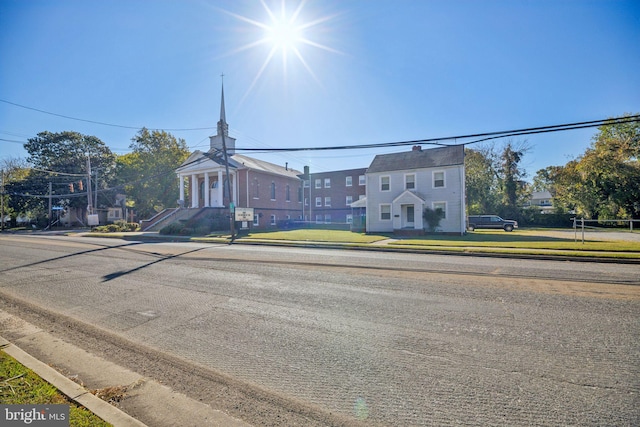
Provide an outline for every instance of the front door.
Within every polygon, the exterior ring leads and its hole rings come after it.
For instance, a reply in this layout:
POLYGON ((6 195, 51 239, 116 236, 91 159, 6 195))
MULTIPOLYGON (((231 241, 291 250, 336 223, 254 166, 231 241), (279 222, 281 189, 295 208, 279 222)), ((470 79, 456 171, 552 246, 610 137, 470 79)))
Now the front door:
POLYGON ((403 222, 402 227, 405 228, 411 228, 411 229, 415 228, 415 209, 414 205, 402 205, 403 222))

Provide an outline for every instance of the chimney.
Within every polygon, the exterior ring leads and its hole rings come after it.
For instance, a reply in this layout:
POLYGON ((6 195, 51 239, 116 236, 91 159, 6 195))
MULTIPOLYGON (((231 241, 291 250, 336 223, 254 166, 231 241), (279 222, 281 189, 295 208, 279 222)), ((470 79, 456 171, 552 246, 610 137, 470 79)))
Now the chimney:
POLYGON ((286 162, 285 165, 285 170, 288 171, 288 162, 286 162))
POLYGON ((416 145, 412 147, 412 151, 422 151, 422 147, 420 145, 416 145))
POLYGON ((306 179, 309 179, 309 174, 310 170, 309 166, 304 166, 304 175, 306 179))

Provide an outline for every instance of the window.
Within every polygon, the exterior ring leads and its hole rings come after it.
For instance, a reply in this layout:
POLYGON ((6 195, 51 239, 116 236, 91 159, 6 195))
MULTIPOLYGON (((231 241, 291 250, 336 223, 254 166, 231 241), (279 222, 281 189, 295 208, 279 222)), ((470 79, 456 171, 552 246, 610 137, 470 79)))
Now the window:
POLYGON ((321 207, 322 205, 322 198, 320 197, 316 197, 316 201, 315 206, 317 207, 321 207))
POLYGON ((359 185, 362 186, 366 185, 366 182, 365 175, 359 175, 359 185))
POLYGON ((406 175, 405 176, 405 188, 406 190, 410 190, 415 189, 415 174, 408 174, 406 175))
POLYGON ((388 176, 381 176, 380 179, 380 191, 389 191, 390 189, 390 177, 388 176))
POLYGON ((439 209, 441 210, 443 214, 442 219, 446 219, 446 202, 433 202, 432 206, 433 210, 437 210, 439 209))
POLYGON ((298 187, 298 203, 302 202, 303 200, 303 189, 302 187, 298 187))
POLYGON ((351 195, 347 196, 346 197, 346 205, 349 206, 352 202, 353 204, 353 196, 349 196, 351 195))
POLYGON ((304 200, 304 206, 309 206, 309 199, 305 197, 304 200))
POLYGON ((331 216, 330 214, 326 214, 324 218, 324 222, 327 223, 331 223, 331 216))
POLYGON ((288 202, 290 202, 290 187, 287 183, 285 190, 285 200, 288 202))
POLYGON ((321 188, 321 179, 315 179, 315 188, 317 189, 321 188))
POLYGON ((437 172, 433 172, 433 187, 436 188, 444 188, 445 186, 445 174, 442 170, 437 172))
POLYGON ((346 176, 345 180, 345 184, 347 187, 351 187, 352 185, 352 176, 346 176))
POLYGON ((384 205, 380 205, 380 220, 391 220, 391 205, 389 204, 382 204, 384 205))
POLYGON ((254 213, 254 218, 253 225, 255 226, 259 226, 259 215, 258 213, 254 213))
POLYGON ((331 188, 331 182, 330 178, 325 178, 324 181, 324 187, 327 188, 331 188))
POLYGON ((273 182, 272 181, 270 188, 270 192, 271 200, 275 200, 276 198, 276 184, 273 182))
POLYGON ((272 225, 276 225, 276 215, 272 214, 270 217, 271 221, 270 224, 272 225))
POLYGON ((318 224, 322 223, 322 217, 323 219, 322 215, 316 214, 315 219, 318 224))
POLYGON ((331 206, 331 197, 325 197, 325 206, 331 206))
POLYGON ((347 214, 346 217, 346 221, 348 224, 352 224, 353 222, 353 215, 351 214, 347 214))
POLYGON ((309 188, 310 184, 309 180, 304 180, 304 188, 309 188))

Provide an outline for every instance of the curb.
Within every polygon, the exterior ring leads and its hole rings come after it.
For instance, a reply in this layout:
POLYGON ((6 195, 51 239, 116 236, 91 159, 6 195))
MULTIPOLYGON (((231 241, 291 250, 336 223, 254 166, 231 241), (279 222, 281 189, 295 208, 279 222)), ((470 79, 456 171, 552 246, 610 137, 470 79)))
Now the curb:
POLYGON ((130 427, 145 427, 146 425, 115 407, 90 393, 87 389, 74 382, 46 364, 36 359, 15 345, 0 336, 0 349, 15 359, 29 369, 54 386, 71 400, 84 407, 105 421, 115 426, 130 427))
POLYGON ((202 237, 196 238, 181 236, 160 235, 154 232, 140 233, 125 235, 121 233, 115 233, 111 235, 104 233, 93 235, 89 233, 76 233, 82 237, 115 238, 129 241, 152 242, 186 242, 235 245, 260 246, 301 247, 317 249, 336 249, 404 253, 438 255, 489 257, 498 258, 585 262, 593 262, 627 264, 640 264, 640 258, 608 257, 593 255, 573 255, 546 253, 534 254, 530 253, 508 252, 495 252, 469 249, 465 250, 452 250, 394 245, 395 244, 321 242, 315 241, 296 241, 236 238, 233 242, 226 238, 210 238, 202 237))

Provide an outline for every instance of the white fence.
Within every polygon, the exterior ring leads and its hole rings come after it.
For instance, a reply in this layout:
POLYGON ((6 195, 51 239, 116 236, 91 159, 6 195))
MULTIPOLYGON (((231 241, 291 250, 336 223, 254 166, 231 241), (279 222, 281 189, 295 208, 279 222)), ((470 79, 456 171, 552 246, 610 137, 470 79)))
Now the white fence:
POLYGON ((581 235, 582 243, 584 243, 584 239, 585 229, 590 229, 592 230, 601 229, 607 226, 607 224, 612 224, 620 226, 628 222, 628 227, 630 232, 634 232, 634 222, 636 225, 640 225, 640 220, 636 219, 628 220, 615 219, 611 220, 606 220, 601 219, 595 220, 589 220, 582 218, 575 218, 571 218, 573 221, 574 237, 577 242, 577 235, 579 228, 581 231, 581 235), (595 225, 588 225, 593 224, 595 225))

